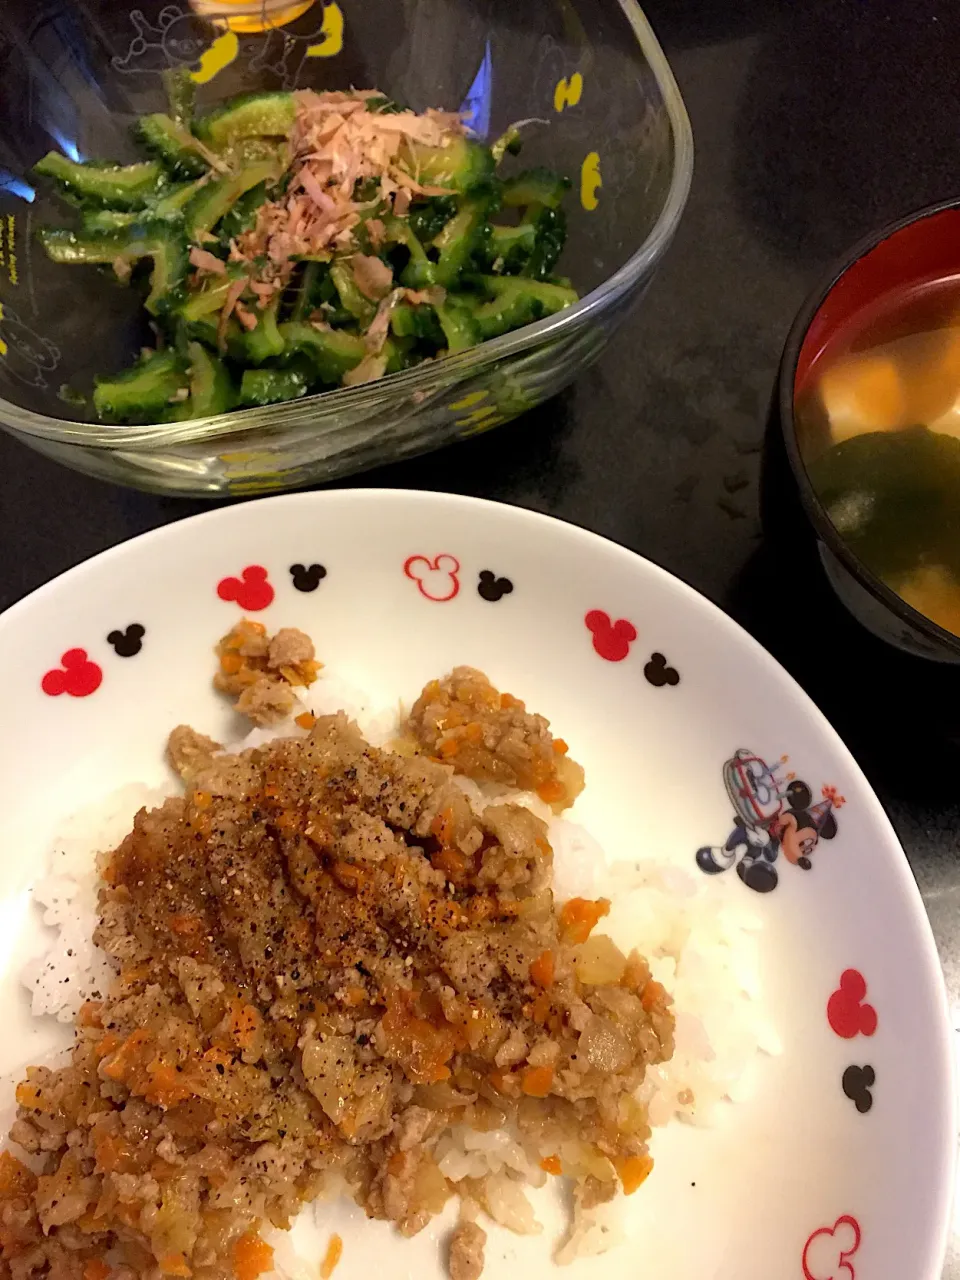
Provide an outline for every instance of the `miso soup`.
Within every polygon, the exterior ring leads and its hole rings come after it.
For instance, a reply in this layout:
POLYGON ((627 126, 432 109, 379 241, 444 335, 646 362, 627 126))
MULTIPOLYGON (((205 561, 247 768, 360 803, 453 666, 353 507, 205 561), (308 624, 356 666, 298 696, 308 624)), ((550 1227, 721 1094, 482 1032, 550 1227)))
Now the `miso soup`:
POLYGON ((960 636, 960 277, 885 298, 836 335, 812 363, 794 398, 798 441, 812 484, 832 521, 859 559, 905 601, 946 629, 960 636))

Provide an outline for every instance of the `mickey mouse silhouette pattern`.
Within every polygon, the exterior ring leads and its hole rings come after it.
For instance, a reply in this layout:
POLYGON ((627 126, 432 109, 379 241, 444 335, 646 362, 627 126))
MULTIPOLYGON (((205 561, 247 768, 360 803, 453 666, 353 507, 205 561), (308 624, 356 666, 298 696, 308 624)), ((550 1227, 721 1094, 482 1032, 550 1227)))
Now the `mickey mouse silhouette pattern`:
POLYGON ((459 560, 453 555, 443 553, 431 558, 424 555, 412 555, 405 560, 403 568, 406 577, 416 583, 420 594, 429 600, 438 603, 444 603, 453 599, 458 595, 460 589, 459 574, 461 566, 459 560))
POLYGON ((860 1223, 851 1215, 844 1214, 831 1226, 820 1227, 809 1236, 803 1250, 801 1261, 804 1280, 855 1280, 854 1267, 850 1260, 858 1253, 862 1239, 860 1223))
POLYGON ((513 583, 508 577, 497 577, 492 570, 484 570, 479 573, 477 591, 480 598, 488 602, 495 603, 512 593, 514 588, 513 583))
POLYGON ((629 620, 623 619, 612 620, 608 614, 601 610, 589 610, 584 618, 585 627, 591 633, 593 648, 600 657, 608 661, 617 662, 624 660, 629 654, 630 646, 637 638, 636 628, 629 620))
POLYGON ((61 654, 60 667, 49 670, 43 675, 41 682, 42 691, 48 696, 57 697, 65 693, 74 698, 87 697, 96 691, 102 682, 103 674, 101 667, 88 658, 87 651, 82 648, 73 648, 61 654))
POLYGON ((145 634, 145 627, 138 623, 132 623, 123 630, 116 629, 107 634, 107 641, 113 648, 117 656, 127 658, 135 656, 141 651, 143 638, 145 634))
POLYGON ((267 569, 260 565, 250 565, 243 568, 239 578, 231 576, 220 580, 217 586, 217 594, 220 599, 229 602, 235 602, 245 611, 259 611, 269 606, 274 598, 274 589, 269 582, 267 569))
POLYGON ((807 871, 812 868, 812 856, 821 840, 832 840, 838 832, 836 813, 846 801, 833 786, 823 786, 820 800, 814 803, 810 786, 792 773, 780 772, 789 759, 784 755, 772 766, 750 750, 740 749, 723 766, 724 785, 734 809, 733 829, 723 846, 702 846, 696 853, 697 866, 706 874, 721 874, 736 866, 739 877, 747 887, 759 893, 769 893, 779 884, 779 874, 775 865, 781 853, 787 863, 807 871))
POLYGON ((324 565, 317 563, 306 565, 297 563, 290 566, 289 571, 294 588, 301 592, 311 592, 317 589, 322 581, 327 575, 327 571, 324 565))

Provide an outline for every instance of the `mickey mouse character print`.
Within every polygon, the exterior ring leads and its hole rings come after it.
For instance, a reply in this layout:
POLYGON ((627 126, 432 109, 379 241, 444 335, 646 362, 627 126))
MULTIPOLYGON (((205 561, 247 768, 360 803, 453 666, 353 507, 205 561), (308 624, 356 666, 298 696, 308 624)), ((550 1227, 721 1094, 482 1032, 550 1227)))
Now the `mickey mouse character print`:
POLYGON ((782 773, 789 757, 783 756, 772 766, 750 750, 740 749, 723 766, 724 785, 734 809, 733 830, 723 846, 702 846, 696 853, 697 866, 707 874, 720 874, 736 866, 739 877, 747 887, 759 893, 769 893, 778 886, 779 874, 775 865, 781 853, 786 862, 805 870, 812 869, 812 858, 820 840, 833 840, 838 830, 836 814, 845 801, 833 786, 823 786, 819 800, 815 804, 810 786, 792 773, 782 773))

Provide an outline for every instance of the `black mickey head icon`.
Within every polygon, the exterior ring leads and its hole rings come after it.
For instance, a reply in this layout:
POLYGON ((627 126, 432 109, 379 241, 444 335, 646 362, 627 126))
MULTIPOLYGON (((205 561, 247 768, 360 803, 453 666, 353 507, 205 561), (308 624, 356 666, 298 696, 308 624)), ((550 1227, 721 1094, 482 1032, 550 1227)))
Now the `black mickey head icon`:
POLYGON ((871 1091, 876 1081, 876 1073, 872 1066, 864 1066, 850 1065, 844 1072, 842 1078, 842 1086, 844 1094, 854 1103, 858 1112, 862 1114, 868 1113, 874 1103, 871 1091))
POLYGON ((657 687, 661 687, 665 685, 676 686, 680 681, 680 676, 676 669, 668 665, 666 658, 662 653, 654 652, 644 667, 644 675, 648 682, 657 687))
POLYGON ((310 592, 315 591, 327 574, 327 570, 322 564, 314 563, 307 566, 298 563, 291 566, 289 570, 294 587, 300 592, 310 592))
POLYGON ((116 654, 121 657, 131 657, 136 655, 141 651, 145 628, 136 622, 127 626, 125 630, 112 630, 107 637, 107 641, 113 648, 116 654))
POLYGON ((489 602, 496 602, 513 591, 513 584, 511 580, 505 577, 497 577, 491 570, 484 570, 480 572, 477 590, 481 598, 489 602))

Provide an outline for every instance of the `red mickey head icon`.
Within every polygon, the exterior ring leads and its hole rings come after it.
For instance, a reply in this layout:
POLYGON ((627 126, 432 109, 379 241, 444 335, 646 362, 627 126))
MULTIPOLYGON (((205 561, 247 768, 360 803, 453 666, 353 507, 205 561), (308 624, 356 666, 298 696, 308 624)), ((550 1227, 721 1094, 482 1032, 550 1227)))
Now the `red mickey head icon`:
POLYGON ((813 1232, 806 1242, 802 1257, 802 1267, 805 1280, 855 1280, 855 1272, 851 1260, 859 1249, 861 1241, 861 1229, 857 1220, 849 1215, 843 1215, 830 1227, 823 1227, 813 1232))
POLYGON ((242 570, 240 578, 228 577, 221 580, 217 586, 217 594, 221 600, 237 603, 244 611, 260 611, 269 606, 275 597, 274 589, 267 579, 267 570, 261 565, 249 565, 242 570))
POLYGON ((613 623, 607 613, 599 610, 591 610, 585 616, 585 625, 592 634, 592 643, 597 654, 606 660, 613 662, 621 661, 628 656, 630 645, 637 637, 637 631, 631 622, 620 618, 613 623))
POLYGON ((460 563, 454 555, 441 554, 431 559, 422 555, 415 555, 408 557, 404 564, 404 574, 416 583, 421 594, 429 600, 436 602, 446 602, 452 600, 458 594, 460 587, 459 577, 460 563))
POLYGON ((851 1039, 860 1034, 871 1037, 877 1029, 878 1017, 875 1008, 863 1002, 867 992, 867 983, 858 970, 848 969, 841 976, 839 986, 829 997, 827 1008, 828 1022, 834 1032, 843 1039, 851 1039))
POLYGON ((58 696, 65 693, 73 697, 85 697, 95 692, 102 682, 102 670, 99 665, 88 659, 86 649, 74 648, 63 653, 60 660, 62 667, 48 670, 42 678, 41 685, 43 692, 49 696, 58 696))

